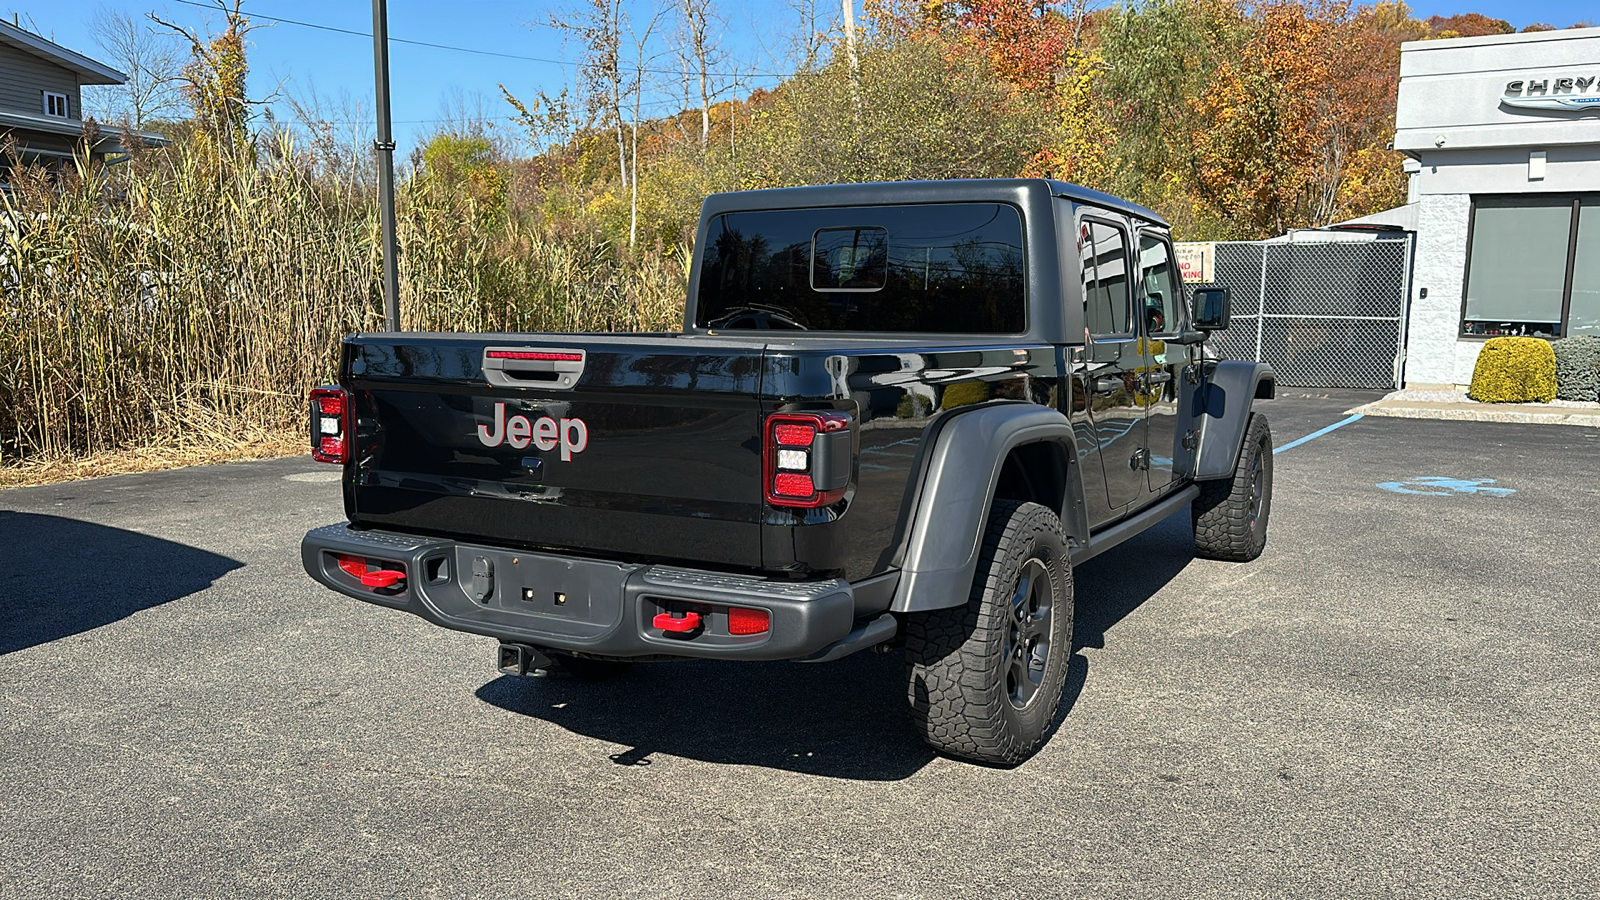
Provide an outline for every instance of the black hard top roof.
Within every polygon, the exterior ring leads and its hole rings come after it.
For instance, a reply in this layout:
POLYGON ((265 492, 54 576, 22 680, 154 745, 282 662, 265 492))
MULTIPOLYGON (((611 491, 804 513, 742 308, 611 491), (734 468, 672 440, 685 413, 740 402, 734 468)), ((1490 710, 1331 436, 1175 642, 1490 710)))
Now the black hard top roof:
POLYGON ((890 204, 995 200, 1007 201, 1028 194, 1044 194, 1066 198, 1101 207, 1162 226, 1170 224, 1161 215, 1149 209, 1114 196, 1067 182, 1049 179, 953 179, 934 181, 912 181, 825 185, 719 193, 708 196, 702 213, 708 216, 726 212, 842 205, 886 205, 890 204))

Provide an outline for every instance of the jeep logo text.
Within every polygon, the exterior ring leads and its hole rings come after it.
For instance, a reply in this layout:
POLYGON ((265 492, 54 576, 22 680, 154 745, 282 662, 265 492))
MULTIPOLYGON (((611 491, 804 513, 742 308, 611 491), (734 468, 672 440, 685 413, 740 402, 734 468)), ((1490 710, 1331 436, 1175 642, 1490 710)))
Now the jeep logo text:
POLYGON ((588 440, 588 430, 584 422, 577 418, 562 418, 558 420, 547 416, 530 421, 527 417, 516 415, 507 418, 504 403, 496 403, 493 426, 482 424, 477 425, 477 437, 485 447, 495 447, 507 444, 516 449, 525 449, 531 444, 546 452, 560 445, 562 461, 570 461, 573 455, 585 450, 588 440))

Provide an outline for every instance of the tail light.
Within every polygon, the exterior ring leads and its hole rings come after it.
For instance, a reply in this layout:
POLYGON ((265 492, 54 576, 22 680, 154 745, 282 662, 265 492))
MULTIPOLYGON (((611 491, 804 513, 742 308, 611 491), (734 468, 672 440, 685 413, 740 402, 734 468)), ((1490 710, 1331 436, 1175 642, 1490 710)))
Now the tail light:
POLYGON ((767 633, 770 628, 770 614, 768 610, 763 609, 740 607, 730 607, 728 611, 728 630, 731 635, 749 635, 767 633))
POLYGON ((852 461, 851 418, 843 413, 825 413, 778 413, 767 417, 765 428, 765 491, 767 501, 776 506, 814 508, 830 505, 843 497, 849 480, 852 461))
POLYGON ((320 462, 343 464, 350 462, 352 437, 350 426, 351 419, 350 396, 346 391, 336 387, 319 387, 312 390, 310 397, 310 438, 313 459, 320 462))

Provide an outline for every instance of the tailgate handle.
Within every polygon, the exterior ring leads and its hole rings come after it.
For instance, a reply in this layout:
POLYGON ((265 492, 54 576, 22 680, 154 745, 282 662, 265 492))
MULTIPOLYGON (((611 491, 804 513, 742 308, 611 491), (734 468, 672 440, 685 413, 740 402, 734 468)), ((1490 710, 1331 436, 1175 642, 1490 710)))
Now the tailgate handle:
POLYGON ((485 349, 481 367, 487 381, 492 385, 502 387, 523 387, 534 386, 564 390, 573 388, 583 371, 586 361, 586 353, 583 349, 512 347, 490 347, 485 349))

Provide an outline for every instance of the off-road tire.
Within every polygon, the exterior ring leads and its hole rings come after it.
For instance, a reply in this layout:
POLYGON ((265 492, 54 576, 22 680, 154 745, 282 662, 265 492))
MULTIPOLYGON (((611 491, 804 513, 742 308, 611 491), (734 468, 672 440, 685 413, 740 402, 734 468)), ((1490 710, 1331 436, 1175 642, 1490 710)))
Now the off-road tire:
POLYGON ((1270 428, 1265 415, 1252 412, 1231 478, 1200 482, 1200 494, 1191 505, 1196 554, 1201 557, 1216 560, 1245 562, 1258 558, 1265 547, 1271 505, 1273 456, 1270 428))
POLYGON ((1013 765, 1026 760, 1042 743, 1058 709, 1072 652, 1073 580, 1067 541, 1058 516, 1043 505, 996 499, 984 534, 976 576, 966 606, 909 614, 905 623, 908 693, 914 725, 927 743, 944 754, 990 764, 1013 765), (1049 598, 1048 616, 1025 626, 1014 614, 1024 572, 1029 572, 1049 598), (1025 667, 1031 692, 1019 707, 1015 699, 1017 666, 1025 667), (1040 638, 1045 638, 1042 665, 1032 666, 1040 638), (1008 655, 1007 645, 1025 644, 1026 655, 1008 655))

